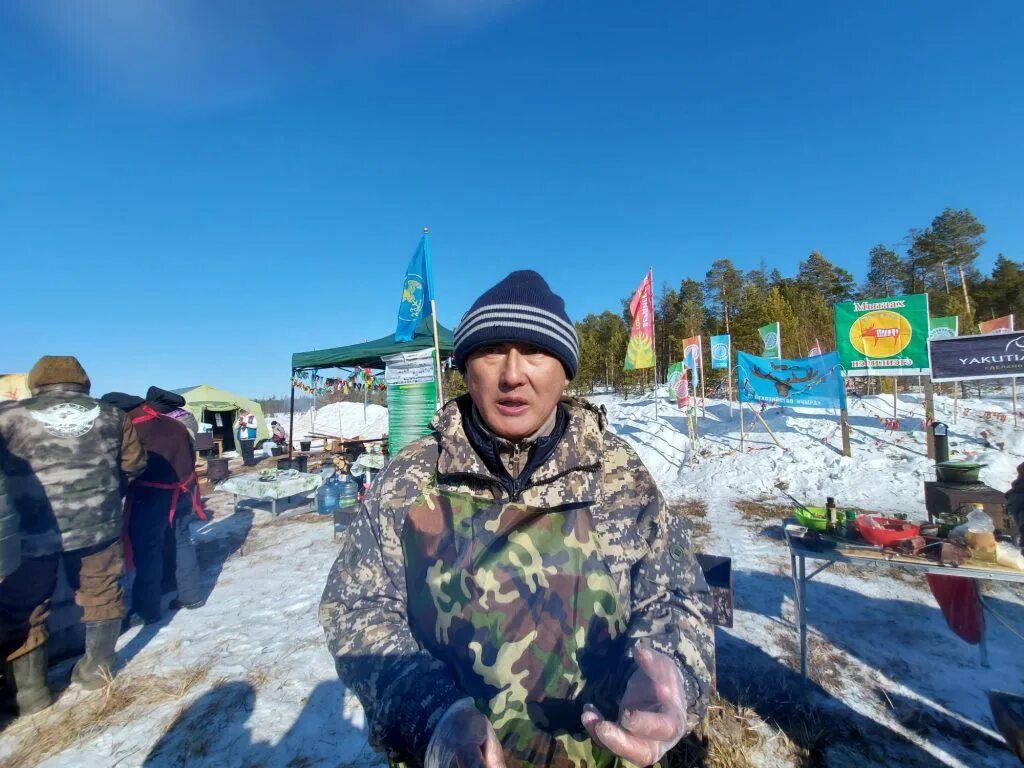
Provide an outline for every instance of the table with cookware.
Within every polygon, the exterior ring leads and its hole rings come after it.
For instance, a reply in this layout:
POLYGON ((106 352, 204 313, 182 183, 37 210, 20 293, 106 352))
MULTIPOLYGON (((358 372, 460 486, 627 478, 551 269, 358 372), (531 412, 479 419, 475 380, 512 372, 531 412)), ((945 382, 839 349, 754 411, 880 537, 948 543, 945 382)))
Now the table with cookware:
MULTIPOLYGON (((790 555, 802 677, 807 678, 807 582, 837 563, 878 569, 893 568, 917 573, 968 578, 980 610, 977 586, 982 579, 1024 584, 1020 546, 1020 533, 1015 522, 1006 512, 1005 498, 1000 492, 978 481, 977 466, 960 461, 939 463, 939 480, 923 483, 928 520, 917 523, 906 520, 904 515, 888 516, 838 508, 830 498, 824 507, 808 507, 794 500, 794 517, 784 522, 783 528, 790 555), (981 520, 986 531, 963 532, 971 521, 981 520), (807 560, 822 563, 808 572, 807 560), (952 472, 942 472, 942 464, 955 465, 952 472)), ((983 619, 975 629, 977 637, 968 641, 978 643, 982 666, 989 666, 983 619)), ((949 579, 934 579, 935 583, 953 581, 949 579)))

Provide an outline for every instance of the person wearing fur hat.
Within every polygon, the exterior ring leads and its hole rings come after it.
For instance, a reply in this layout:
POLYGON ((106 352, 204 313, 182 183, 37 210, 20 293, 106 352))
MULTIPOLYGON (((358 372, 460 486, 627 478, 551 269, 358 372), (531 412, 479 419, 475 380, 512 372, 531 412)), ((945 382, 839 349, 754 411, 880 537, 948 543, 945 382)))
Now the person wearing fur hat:
POLYGON ((348 529, 323 594, 320 616, 340 679, 364 703, 370 742, 394 763, 429 768, 652 765, 700 721, 708 706, 714 652, 706 583, 693 555, 687 521, 669 514, 649 472, 626 441, 607 431, 603 409, 562 395, 566 382, 577 374, 579 353, 577 334, 561 299, 535 271, 516 271, 478 297, 455 331, 454 362, 465 377, 468 393, 445 404, 434 419, 432 433, 402 450, 378 477, 348 529))
POLYGON ((124 607, 120 582, 124 565, 122 541, 123 497, 129 483, 145 471, 147 455, 129 418, 119 409, 89 396, 90 380, 76 358, 68 356, 43 356, 27 377, 32 398, 0 405, 0 467, 7 482, 8 500, 20 517, 22 564, 0 583, 0 660, 6 663, 15 687, 19 713, 30 714, 49 706, 53 699, 47 686, 46 623, 61 561, 84 617, 86 641, 85 655, 75 664, 71 680, 87 690, 103 687, 111 675, 124 607))

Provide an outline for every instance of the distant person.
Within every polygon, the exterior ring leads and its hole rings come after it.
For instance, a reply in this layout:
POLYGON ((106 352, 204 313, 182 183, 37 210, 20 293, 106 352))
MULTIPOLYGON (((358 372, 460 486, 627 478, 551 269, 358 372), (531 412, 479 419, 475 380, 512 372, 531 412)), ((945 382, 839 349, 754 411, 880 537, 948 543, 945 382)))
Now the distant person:
POLYGON ((185 398, 178 394, 152 385, 146 393, 146 402, 156 411, 184 424, 190 433, 194 441, 196 435, 199 431, 199 426, 196 417, 185 408, 186 404, 185 398))
POLYGON ((74 665, 71 680, 86 689, 102 688, 113 673, 116 642, 124 614, 123 595, 120 580, 124 569, 122 496, 129 483, 146 469, 146 453, 130 420, 119 409, 89 397, 90 380, 76 358, 68 356, 43 356, 33 368, 27 381, 33 397, 22 401, 0 404, 0 464, 7 483, 8 499, 20 517, 23 563, 0 583, 0 641, 3 658, 10 663, 20 715, 35 713, 53 703, 47 684, 46 622, 61 560, 85 622, 85 655, 74 665))
POLYGON ((288 442, 288 435, 283 426, 277 421, 275 420, 271 422, 272 434, 272 439, 275 445, 282 446, 286 446, 288 442))
POLYGON ((247 439, 255 440, 256 436, 256 420, 255 415, 244 409, 239 412, 237 424, 237 432, 239 441, 247 439))
POLYGON ((126 411, 148 453, 149 460, 146 472, 134 481, 129 491, 126 507, 127 525, 135 569, 128 625, 152 624, 160 620, 162 614, 161 601, 165 563, 163 545, 168 532, 173 531, 176 547, 176 572, 179 606, 197 608, 203 603, 197 562, 187 527, 194 513, 205 519, 198 491, 192 438, 184 424, 157 411, 142 398, 122 393, 109 393, 102 399, 126 411))

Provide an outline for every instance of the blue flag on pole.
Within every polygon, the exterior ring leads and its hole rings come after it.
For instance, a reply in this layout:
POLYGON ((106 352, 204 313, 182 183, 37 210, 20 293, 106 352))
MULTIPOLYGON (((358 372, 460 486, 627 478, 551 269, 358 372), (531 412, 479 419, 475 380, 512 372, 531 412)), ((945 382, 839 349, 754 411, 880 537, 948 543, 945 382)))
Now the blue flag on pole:
POLYGON ((799 406, 808 408, 839 409, 845 407, 845 391, 838 353, 833 351, 816 357, 801 359, 787 359, 758 357, 742 352, 737 352, 739 402, 757 402, 783 406, 799 406))
POLYGON ((730 367, 731 339, 729 334, 711 336, 711 365, 712 369, 726 369, 730 367))
POLYGON ((395 342, 408 341, 413 339, 415 329, 420 320, 431 313, 432 281, 430 253, 427 234, 425 233, 421 238, 418 246, 409 263, 404 280, 395 336, 395 342))

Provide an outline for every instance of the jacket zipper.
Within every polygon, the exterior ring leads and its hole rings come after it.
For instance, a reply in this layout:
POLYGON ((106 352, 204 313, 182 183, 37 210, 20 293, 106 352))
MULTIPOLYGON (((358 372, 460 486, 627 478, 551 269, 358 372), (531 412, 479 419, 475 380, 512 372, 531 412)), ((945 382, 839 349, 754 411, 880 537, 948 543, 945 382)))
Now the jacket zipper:
MULTIPOLYGON (((499 498, 498 501, 516 502, 524 492, 530 488, 553 482, 573 472, 580 471, 598 471, 602 465, 601 461, 587 465, 576 465, 545 479, 542 483, 534 483, 520 488, 517 481, 513 480, 513 492, 505 499, 499 498)), ((447 477, 462 477, 484 482, 490 485, 496 485, 504 491, 504 487, 498 480, 491 476, 468 472, 454 472, 447 475, 447 477)))

